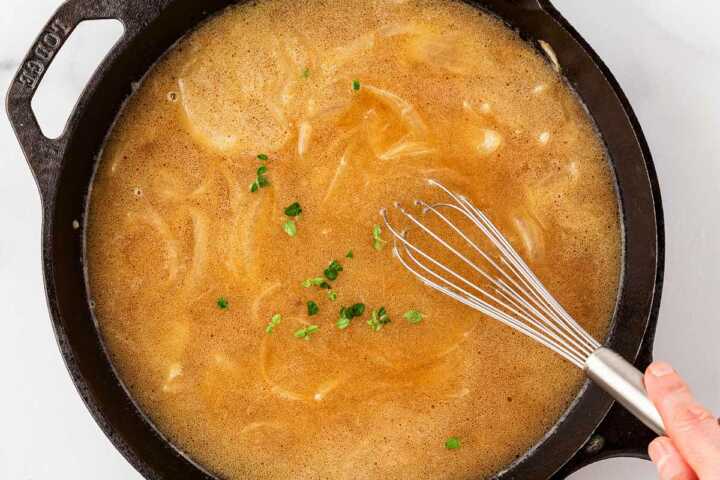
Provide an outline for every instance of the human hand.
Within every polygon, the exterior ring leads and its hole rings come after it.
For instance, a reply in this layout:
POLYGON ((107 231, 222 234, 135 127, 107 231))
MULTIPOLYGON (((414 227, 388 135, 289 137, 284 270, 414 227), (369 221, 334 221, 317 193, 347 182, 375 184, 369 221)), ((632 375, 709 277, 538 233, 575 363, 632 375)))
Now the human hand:
POLYGON ((658 409, 663 419, 668 436, 661 436, 652 441, 648 448, 649 456, 657 467, 661 480, 720 480, 720 426, 717 419, 694 399, 687 385, 668 363, 660 362, 653 362, 646 371, 644 381, 650 398, 658 409))

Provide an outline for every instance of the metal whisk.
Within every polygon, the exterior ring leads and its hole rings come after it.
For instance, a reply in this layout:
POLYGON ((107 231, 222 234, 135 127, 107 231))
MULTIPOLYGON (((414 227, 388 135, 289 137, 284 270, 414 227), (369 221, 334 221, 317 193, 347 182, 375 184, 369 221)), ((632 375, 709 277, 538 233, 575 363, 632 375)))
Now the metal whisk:
POLYGON ((434 180, 428 180, 429 185, 440 189, 449 197, 447 202, 430 204, 418 199, 414 204, 421 208, 421 215, 416 215, 396 203, 395 206, 415 230, 441 252, 463 268, 454 268, 419 246, 417 240, 390 222, 387 211, 383 208, 380 213, 394 238, 393 252, 404 267, 426 285, 521 332, 555 352, 579 368, 650 428, 660 435, 664 435, 665 429, 661 416, 648 397, 644 386, 642 373, 612 350, 604 347, 579 325, 544 286, 489 218, 464 196, 456 194, 434 180), (441 226, 434 229, 428 226, 429 215, 436 216, 432 220, 441 226), (447 239, 451 235, 465 247, 458 247, 447 239), (476 232, 470 234, 460 226, 461 222, 476 232), (478 230, 481 234, 482 248, 476 240, 478 230))

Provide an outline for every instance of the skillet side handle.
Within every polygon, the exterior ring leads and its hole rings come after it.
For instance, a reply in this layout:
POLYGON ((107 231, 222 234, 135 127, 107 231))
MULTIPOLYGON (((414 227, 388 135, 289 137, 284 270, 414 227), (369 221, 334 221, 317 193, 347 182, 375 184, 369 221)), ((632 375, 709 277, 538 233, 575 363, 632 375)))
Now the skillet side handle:
MULTIPOLYGON (((587 465, 610 458, 627 457, 649 460, 647 449, 648 445, 657 435, 618 402, 615 402, 604 419, 582 448, 551 478, 555 480, 566 479, 569 475, 587 465)), ((654 336, 654 327, 650 332, 646 332, 646 337, 634 364, 642 373, 652 361, 652 340, 654 336)))
MULTIPOLYGON (((60 7, 44 27, 24 59, 9 88, 6 101, 8 117, 38 185, 43 201, 47 200, 53 189, 61 166, 61 161, 67 142, 66 132, 53 139, 46 137, 42 132, 32 109, 31 102, 45 74, 60 50, 75 29, 82 21, 100 19, 118 19, 124 24, 125 34, 113 48, 125 43, 141 29, 142 21, 138 12, 147 12, 159 9, 160 0, 69 0, 60 7)), ((151 16, 146 14, 145 19, 151 16)))
POLYGON ((55 14, 45 26, 23 61, 8 91, 6 103, 8 117, 38 185, 42 199, 46 199, 59 170, 61 155, 67 139, 62 135, 56 139, 50 139, 43 134, 32 109, 31 101, 41 81, 56 55, 82 19, 74 15, 72 10, 66 2, 55 14))

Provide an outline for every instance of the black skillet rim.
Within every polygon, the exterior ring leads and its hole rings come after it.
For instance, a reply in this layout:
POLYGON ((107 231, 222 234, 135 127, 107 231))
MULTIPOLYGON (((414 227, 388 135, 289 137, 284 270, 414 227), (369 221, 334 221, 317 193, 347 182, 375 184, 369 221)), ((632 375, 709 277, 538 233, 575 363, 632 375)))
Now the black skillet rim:
MULTIPOLYGON (((60 171, 43 180, 42 172, 38 173, 38 181, 44 196, 43 248, 47 293, 58 343, 72 377, 84 401, 102 429, 123 455, 147 478, 165 478, 192 475, 196 478, 213 478, 198 470, 163 439, 118 387, 119 381, 113 374, 103 350, 93 343, 93 338, 78 338, 77 322, 93 322, 84 292, 81 299, 86 309, 62 300, 67 294, 67 279, 60 276, 66 268, 77 268, 78 249, 77 236, 71 233, 68 219, 83 215, 69 203, 68 194, 84 196, 88 185, 86 180, 77 181, 77 170, 87 180, 88 165, 73 165, 78 157, 87 156, 89 149, 78 145, 86 139, 78 133, 93 120, 109 127, 108 120, 96 106, 103 86, 107 86, 107 79, 121 65, 128 67, 127 56, 137 51, 157 57, 151 48, 143 48, 142 40, 147 41, 148 31, 162 23, 173 20, 172 10, 184 0, 157 0, 136 8, 135 19, 142 17, 144 7, 149 18, 159 15, 153 22, 141 22, 133 40, 108 56, 91 80, 68 124, 67 143, 61 151, 60 171), (99 362, 101 371, 90 376, 89 358, 99 362), (129 423, 140 423, 129 429, 120 419, 125 416, 129 423), (140 436, 128 441, 129 433, 140 436)), ((627 338, 622 337, 626 329, 614 322, 608 343, 628 358, 634 359, 646 334, 646 343, 650 343, 656 320, 663 273, 664 242, 662 212, 658 185, 649 150, 629 103, 605 65, 573 29, 548 2, 541 0, 539 10, 533 2, 483 2, 483 6, 507 21, 502 9, 519 8, 529 16, 542 14, 545 22, 553 21, 575 41, 602 74, 627 117, 647 178, 655 230, 654 275, 649 294, 649 303, 627 338), (488 7, 485 3, 494 3, 495 8, 488 7)), ((500 474, 497 478, 534 478, 550 476, 580 448, 608 411, 612 402, 595 387, 586 385, 566 414, 538 445, 500 474), (591 415, 581 415, 584 410, 591 415)), ((208 2, 206 12, 196 10, 191 22, 196 23, 212 12, 231 2, 219 0, 208 2)), ((163 51, 178 37, 171 29, 159 38, 167 44, 163 51)), ((11 114, 13 107, 9 96, 8 109, 11 114)), ((83 159, 92 166, 95 158, 83 159)), ((120 103, 109 108, 118 112, 120 103)), ((124 2, 115 0, 106 2, 116 4, 124 2)), ((29 160, 33 153, 25 149, 29 160)), ((138 4, 130 0, 126 4, 138 4)), ((126 5, 117 8, 130 8, 126 5)))

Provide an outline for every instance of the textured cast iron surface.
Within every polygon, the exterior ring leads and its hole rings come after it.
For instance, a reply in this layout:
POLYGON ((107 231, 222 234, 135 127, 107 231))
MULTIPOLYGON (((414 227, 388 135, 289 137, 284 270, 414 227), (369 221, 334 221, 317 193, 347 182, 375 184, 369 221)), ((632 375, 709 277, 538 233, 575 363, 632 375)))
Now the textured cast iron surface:
MULTIPOLYGON (((73 380, 95 420, 122 454, 148 479, 210 479, 215 478, 187 459, 162 437, 132 401, 113 370, 100 340, 86 296, 83 259, 83 232, 72 227, 74 219, 83 224, 88 189, 99 150, 125 99, 131 94, 131 83, 138 81, 173 43, 209 15, 234 2, 230 0, 70 0, 57 11, 31 48, 11 86, 7 100, 8 115, 37 182, 43 201, 43 260, 47 297, 57 340, 73 380), (70 118, 65 133, 57 139, 44 138, 30 107, 31 98, 54 56, 80 21, 101 18, 117 18, 125 25, 125 34, 92 77, 70 118)), ((632 109, 612 75, 581 37, 546 0, 488 0, 470 2, 501 17, 527 40, 543 39, 551 44, 557 54, 565 76, 587 106, 606 144, 616 175, 625 235, 624 276, 612 329, 605 343, 641 368, 649 364, 662 284, 664 259, 663 219, 658 185, 650 153, 632 109)), ((587 463, 618 455, 645 456, 645 449, 652 434, 589 381, 554 429, 531 450, 498 475, 502 479, 562 478, 587 463), (584 448, 592 434, 601 435, 605 445, 598 451, 584 448)))

